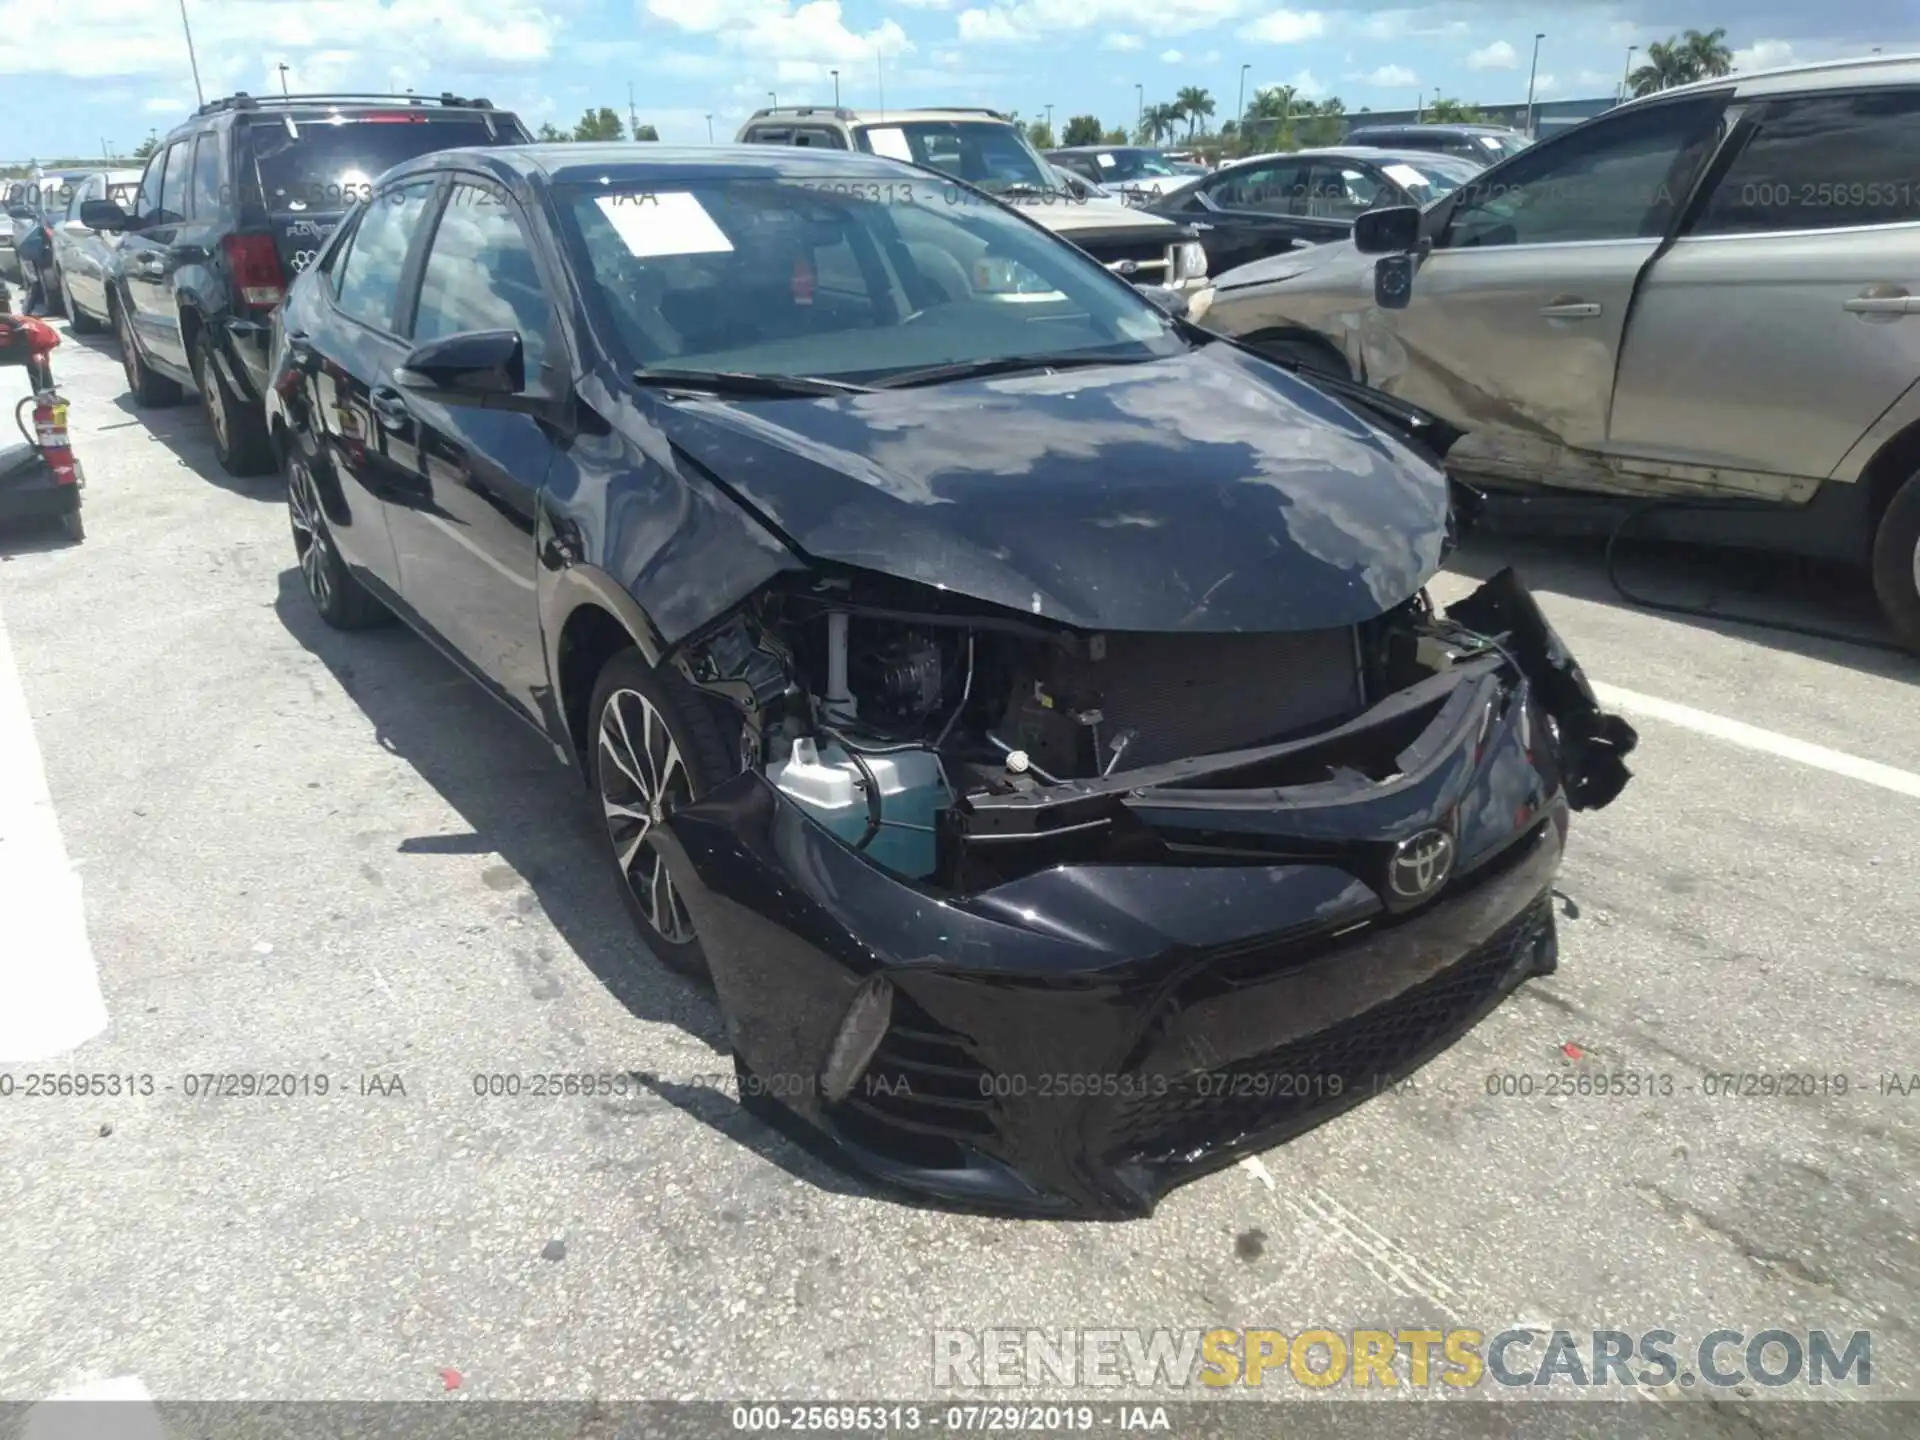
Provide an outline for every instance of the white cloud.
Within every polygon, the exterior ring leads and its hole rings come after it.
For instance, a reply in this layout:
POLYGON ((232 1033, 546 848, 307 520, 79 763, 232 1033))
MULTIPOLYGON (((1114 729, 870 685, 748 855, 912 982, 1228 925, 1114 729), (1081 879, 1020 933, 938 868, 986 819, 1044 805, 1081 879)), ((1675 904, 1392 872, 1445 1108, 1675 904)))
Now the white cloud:
MULTIPOLYGON (((993 0, 962 11, 958 18, 959 38, 980 43, 1028 40, 1051 33, 1093 30, 1113 30, 1170 37, 1204 31, 1247 12, 1254 0, 993 0)), ((680 0, 648 0, 651 4, 674 5, 680 0)))
POLYGON ((1795 64, 1797 59, 1793 43, 1777 40, 1758 40, 1753 45, 1733 50, 1732 67, 1735 71, 1745 72, 1795 64))
POLYGON ((712 35, 722 51, 798 65, 800 70, 787 70, 783 64, 780 79, 814 79, 834 63, 869 60, 882 50, 890 56, 914 49, 900 25, 889 18, 871 30, 859 34, 847 28, 839 0, 808 0, 794 8, 785 0, 701 0, 693 5, 684 0, 645 0, 648 13, 683 30, 712 35))
POLYGON ((1221 52, 1218 49, 1210 50, 1200 57, 1200 63, 1209 65, 1214 64, 1219 62, 1221 58, 1221 52))
POLYGON ((1383 88, 1405 89, 1418 85, 1420 77, 1413 71, 1396 63, 1381 66, 1361 77, 1368 84, 1383 88))
POLYGON ((1102 48, 1115 51, 1137 51, 1143 48, 1143 40, 1138 36, 1123 32, 1117 32, 1108 35, 1102 39, 1102 48))
POLYGON ((1178 64, 1184 59, 1182 52, 1176 49, 1169 49, 1160 54, 1159 59, 1163 64, 1178 64))
POLYGON ((1268 44, 1293 44, 1322 36, 1326 29, 1325 16, 1317 11, 1298 12, 1284 9, 1279 9, 1259 17, 1243 27, 1239 32, 1242 38, 1268 44))
POLYGON ((952 0, 889 0, 890 3, 907 8, 944 11, 950 9, 952 5, 952 0))
POLYGON ((1536 100, 1545 97, 1558 87, 1559 82, 1556 76, 1546 73, 1542 73, 1535 76, 1533 89, 1536 100))
MULTIPOLYGON (((482 10, 458 0, 309 0, 295 6, 277 0, 226 0, 220 6, 199 6, 193 14, 194 38, 204 89, 209 93, 279 88, 278 61, 286 58, 294 75, 362 88, 400 73, 424 84, 429 71, 509 70, 537 66, 551 58, 554 39, 565 32, 566 21, 553 7, 530 0, 508 0, 482 10)), ((178 8, 132 0, 64 0, 54 21, 29 0, 0 3, 0 33, 34 38, 0 50, 0 73, 56 74, 80 78, 146 75, 173 77, 182 71, 186 58, 178 8)))
POLYGON ((1508 41, 1500 40, 1472 52, 1465 59, 1466 68, 1475 70, 1512 69, 1517 67, 1518 59, 1515 49, 1508 41))
POLYGON ((1390 9, 1373 13, 1361 25, 1362 33, 1369 39, 1393 41, 1409 36, 1464 36, 1471 31, 1466 21, 1454 20, 1434 24, 1429 11, 1406 9, 1390 9))
POLYGON ((1328 87, 1308 69, 1302 69, 1288 82, 1299 96, 1311 99, 1326 95, 1328 87))
POLYGON ((1610 94, 1618 87, 1621 77, 1594 70, 1582 70, 1576 77, 1576 87, 1581 91, 1595 95, 1610 94))

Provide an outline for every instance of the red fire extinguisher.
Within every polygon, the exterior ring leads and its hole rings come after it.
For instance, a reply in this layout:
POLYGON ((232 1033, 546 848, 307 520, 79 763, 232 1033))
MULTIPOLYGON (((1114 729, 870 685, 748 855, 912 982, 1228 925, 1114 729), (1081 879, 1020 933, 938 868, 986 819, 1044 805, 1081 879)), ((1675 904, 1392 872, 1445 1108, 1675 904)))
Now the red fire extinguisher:
POLYGON ((40 319, 0 313, 0 350, 25 351, 25 366, 33 394, 17 408, 24 410, 30 401, 33 408, 33 426, 28 438, 40 452, 58 484, 77 485, 85 483, 72 451, 68 427, 68 402, 55 390, 49 355, 62 342, 59 333, 40 319))

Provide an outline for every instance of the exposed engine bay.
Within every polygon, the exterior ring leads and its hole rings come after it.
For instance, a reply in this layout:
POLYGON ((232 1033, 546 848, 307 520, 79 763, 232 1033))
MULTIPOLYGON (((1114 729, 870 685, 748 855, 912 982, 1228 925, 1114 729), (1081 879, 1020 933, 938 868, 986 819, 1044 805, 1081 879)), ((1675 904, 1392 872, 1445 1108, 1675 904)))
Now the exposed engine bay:
POLYGON ((1436 614, 1423 592, 1361 626, 1271 633, 1079 633, 877 575, 855 573, 771 587, 679 653, 682 675, 739 716, 742 770, 758 770, 829 830, 895 874, 963 894, 1060 862, 1188 859, 1217 863, 1253 859, 1243 835, 1210 854, 1206 835, 1171 849, 1164 828, 1133 824, 1119 800, 1146 787, 1274 795, 1277 787, 1379 784, 1394 778, 1399 754, 1438 714, 1463 677, 1501 672, 1518 684, 1525 670, 1544 708, 1542 720, 1560 748, 1572 808, 1598 808, 1624 787, 1632 730, 1598 711, 1586 682, 1511 571, 1497 577, 1450 616, 1436 614))

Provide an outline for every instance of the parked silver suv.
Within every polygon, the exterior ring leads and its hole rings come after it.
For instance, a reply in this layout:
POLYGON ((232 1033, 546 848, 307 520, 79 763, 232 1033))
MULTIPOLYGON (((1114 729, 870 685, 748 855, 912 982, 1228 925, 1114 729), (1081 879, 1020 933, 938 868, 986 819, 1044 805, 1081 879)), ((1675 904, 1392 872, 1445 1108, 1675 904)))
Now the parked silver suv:
MULTIPOLYGON (((1905 642, 1920 649, 1920 57, 1891 57, 1726 77, 1636 100, 1528 148, 1399 223, 1418 267, 1403 309, 1377 305, 1366 239, 1260 261, 1219 276, 1209 324, 1279 354, 1363 379, 1470 432, 1448 457, 1456 472, 1491 483, 1637 497, 1729 497, 1772 502, 1776 523, 1726 511, 1708 519, 1720 538, 1869 563, 1885 611, 1905 642)), ((1368 233, 1389 234, 1395 212, 1377 212, 1368 233)))

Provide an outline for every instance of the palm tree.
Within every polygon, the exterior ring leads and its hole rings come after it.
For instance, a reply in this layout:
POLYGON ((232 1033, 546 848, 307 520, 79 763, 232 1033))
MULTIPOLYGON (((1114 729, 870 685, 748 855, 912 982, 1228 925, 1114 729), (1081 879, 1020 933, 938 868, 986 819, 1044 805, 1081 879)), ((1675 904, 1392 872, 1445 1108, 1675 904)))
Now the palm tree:
POLYGON ((1205 88, 1189 86, 1181 88, 1176 98, 1177 107, 1188 123, 1188 140, 1192 139, 1199 121, 1215 114, 1215 104, 1209 92, 1205 88))
POLYGON ((1158 144, 1171 137, 1177 132, 1179 122, 1184 116, 1178 106, 1169 104, 1156 104, 1148 108, 1142 118, 1141 126, 1146 143, 1158 144))
POLYGON ((1640 97, 1695 80, 1694 61, 1681 42, 1671 37, 1667 41, 1650 43, 1647 49, 1647 62, 1633 71, 1628 82, 1633 95, 1640 97))
POLYGON ((1693 78, 1714 78, 1729 75, 1732 65, 1732 52, 1723 42, 1726 32, 1724 28, 1716 28, 1707 34, 1690 29, 1685 32, 1682 43, 1683 52, 1687 57, 1694 72, 1693 78))

